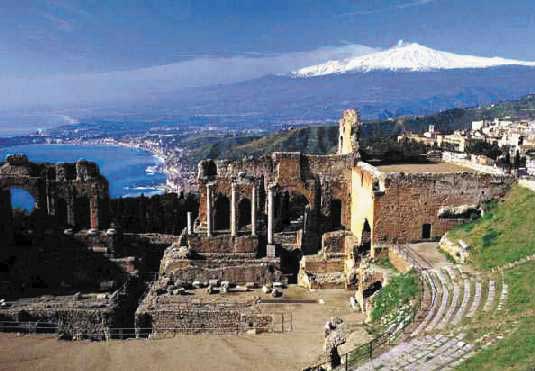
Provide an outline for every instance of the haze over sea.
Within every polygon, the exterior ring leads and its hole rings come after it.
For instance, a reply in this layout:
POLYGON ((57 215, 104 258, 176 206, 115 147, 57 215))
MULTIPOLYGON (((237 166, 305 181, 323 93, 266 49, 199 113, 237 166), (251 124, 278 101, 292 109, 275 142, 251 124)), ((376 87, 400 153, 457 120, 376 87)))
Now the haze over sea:
MULTIPOLYGON (((153 171, 160 161, 150 153, 144 150, 119 146, 95 145, 24 145, 0 148, 0 159, 4 159, 7 154, 14 153, 25 153, 31 161, 56 163, 61 162, 75 162, 80 159, 96 162, 100 169, 101 174, 106 177, 110 185, 110 196, 113 198, 135 196, 142 194, 148 196, 161 193, 166 179, 163 173, 153 171)), ((13 206, 27 209, 31 209, 33 199, 25 192, 14 188, 12 192, 13 206)))

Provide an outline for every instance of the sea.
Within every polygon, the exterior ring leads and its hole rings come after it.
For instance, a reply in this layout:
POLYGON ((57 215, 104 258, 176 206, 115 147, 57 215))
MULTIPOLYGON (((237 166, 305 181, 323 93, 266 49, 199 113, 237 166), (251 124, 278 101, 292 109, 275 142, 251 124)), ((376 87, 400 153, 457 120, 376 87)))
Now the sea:
MULTIPOLYGON (((110 188, 110 196, 114 198, 138 196, 142 194, 149 196, 164 193, 165 175, 158 170, 163 160, 144 150, 122 146, 100 145, 34 144, 36 145, 24 145, 0 148, 0 159, 3 160, 7 154, 18 153, 26 154, 31 161, 55 163, 62 162, 74 162, 83 159, 97 163, 100 169, 101 174, 107 178, 110 188)), ((15 188, 11 190, 13 207, 31 210, 34 204, 33 196, 21 189, 15 188)))

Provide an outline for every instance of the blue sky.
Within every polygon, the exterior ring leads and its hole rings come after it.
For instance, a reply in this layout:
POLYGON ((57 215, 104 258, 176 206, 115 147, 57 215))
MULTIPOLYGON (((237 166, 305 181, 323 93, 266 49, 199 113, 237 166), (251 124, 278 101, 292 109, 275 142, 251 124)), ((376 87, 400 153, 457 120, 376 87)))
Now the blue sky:
POLYGON ((535 61, 535 1, 531 0, 316 0, 255 0, 106 0, 1 0, 0 6, 0 81, 4 87, 0 92, 5 107, 16 107, 48 101, 69 102, 99 93, 105 85, 121 82, 116 89, 125 89, 142 80, 148 87, 173 78, 178 86, 202 85, 212 81, 221 83, 246 79, 267 73, 277 73, 343 56, 356 55, 378 48, 387 48, 402 39, 447 51, 487 56, 498 56, 535 61), (77 87, 80 95, 65 94, 77 87))

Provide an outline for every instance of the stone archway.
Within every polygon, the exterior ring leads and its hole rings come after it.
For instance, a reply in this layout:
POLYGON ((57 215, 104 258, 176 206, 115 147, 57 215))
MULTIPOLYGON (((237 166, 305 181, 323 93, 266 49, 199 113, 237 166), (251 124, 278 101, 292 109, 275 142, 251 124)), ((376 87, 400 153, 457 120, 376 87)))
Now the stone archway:
MULTIPOLYGON (((97 164, 85 161, 79 161, 75 163, 66 163, 54 164, 30 162, 24 154, 7 155, 6 162, 0 165, 0 191, 4 199, 10 194, 9 190, 13 187, 20 188, 31 194, 35 201, 35 212, 40 215, 39 219, 46 216, 67 219, 70 226, 95 228, 104 227, 107 221, 107 203, 109 199, 108 183, 105 178, 100 175, 97 164), (83 195, 80 200, 74 195, 83 195), (64 200, 66 204, 62 204, 59 200, 64 200), (74 214, 78 214, 78 218, 74 218, 74 214), (76 210, 77 205, 81 210, 76 210), (80 223, 75 223, 76 219, 80 223)), ((4 221, 4 214, 11 213, 11 203, 3 202, 0 206, 0 224, 8 225, 9 221, 4 221)))
POLYGON ((21 187, 17 186, 13 186, 9 188, 11 200, 11 206, 13 210, 16 209, 22 210, 26 213, 31 213, 37 206, 37 200, 33 194, 27 190, 21 187))
POLYGON ((305 214, 309 203, 308 199, 301 193, 294 191, 283 191, 277 194, 277 208, 276 215, 278 218, 279 230, 296 230, 301 229, 304 225, 305 214))

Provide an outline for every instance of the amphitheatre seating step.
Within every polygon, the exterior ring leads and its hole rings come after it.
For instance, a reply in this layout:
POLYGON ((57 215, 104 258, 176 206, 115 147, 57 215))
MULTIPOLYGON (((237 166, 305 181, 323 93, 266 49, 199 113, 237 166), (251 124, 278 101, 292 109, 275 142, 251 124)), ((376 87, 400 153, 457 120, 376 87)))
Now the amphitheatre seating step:
POLYGON ((481 302, 482 290, 482 284, 480 280, 477 280, 475 284, 475 291, 473 301, 469 311, 466 317, 473 317, 479 308, 481 302))
POLYGON ((447 311, 442 321, 438 324, 438 328, 442 329, 446 327, 450 322, 459 304, 460 294, 460 288, 457 282, 456 276, 451 266, 446 268, 450 276, 453 287, 453 295, 452 300, 448 307, 447 311))
POLYGON ((442 291, 440 302, 440 306, 435 316, 431 322, 426 328, 427 331, 433 330, 444 317, 446 312, 449 300, 449 296, 448 283, 446 279, 442 270, 438 270, 436 272, 441 284, 441 293, 442 291))
POLYGON ((495 281, 491 280, 489 281, 488 290, 488 294, 487 299, 483 308, 483 311, 488 312, 491 310, 494 304, 495 295, 496 291, 496 286, 495 281))
POLYGON ((499 300, 499 305, 498 303, 497 310, 499 311, 503 310, 503 309, 507 302, 508 296, 508 285, 504 282, 502 280, 502 289, 499 300))
POLYGON ((423 321, 421 322, 412 334, 412 336, 416 336, 420 334, 424 330, 427 325, 432 319, 437 310, 438 306, 438 293, 437 291, 438 283, 434 277, 436 277, 432 271, 424 271, 423 274, 428 284, 431 294, 431 303, 427 314, 423 321))
POLYGON ((473 345, 462 342, 464 335, 460 334, 454 337, 450 337, 442 335, 425 336, 401 343, 387 352, 359 367, 353 370, 398 370, 402 369, 413 370, 441 370, 455 363, 464 360, 473 350, 473 345))
POLYGON ((464 280, 464 289, 462 301, 458 311, 457 312, 452 322, 453 325, 458 325, 462 320, 466 312, 467 307, 471 297, 471 280, 466 278, 464 280))

